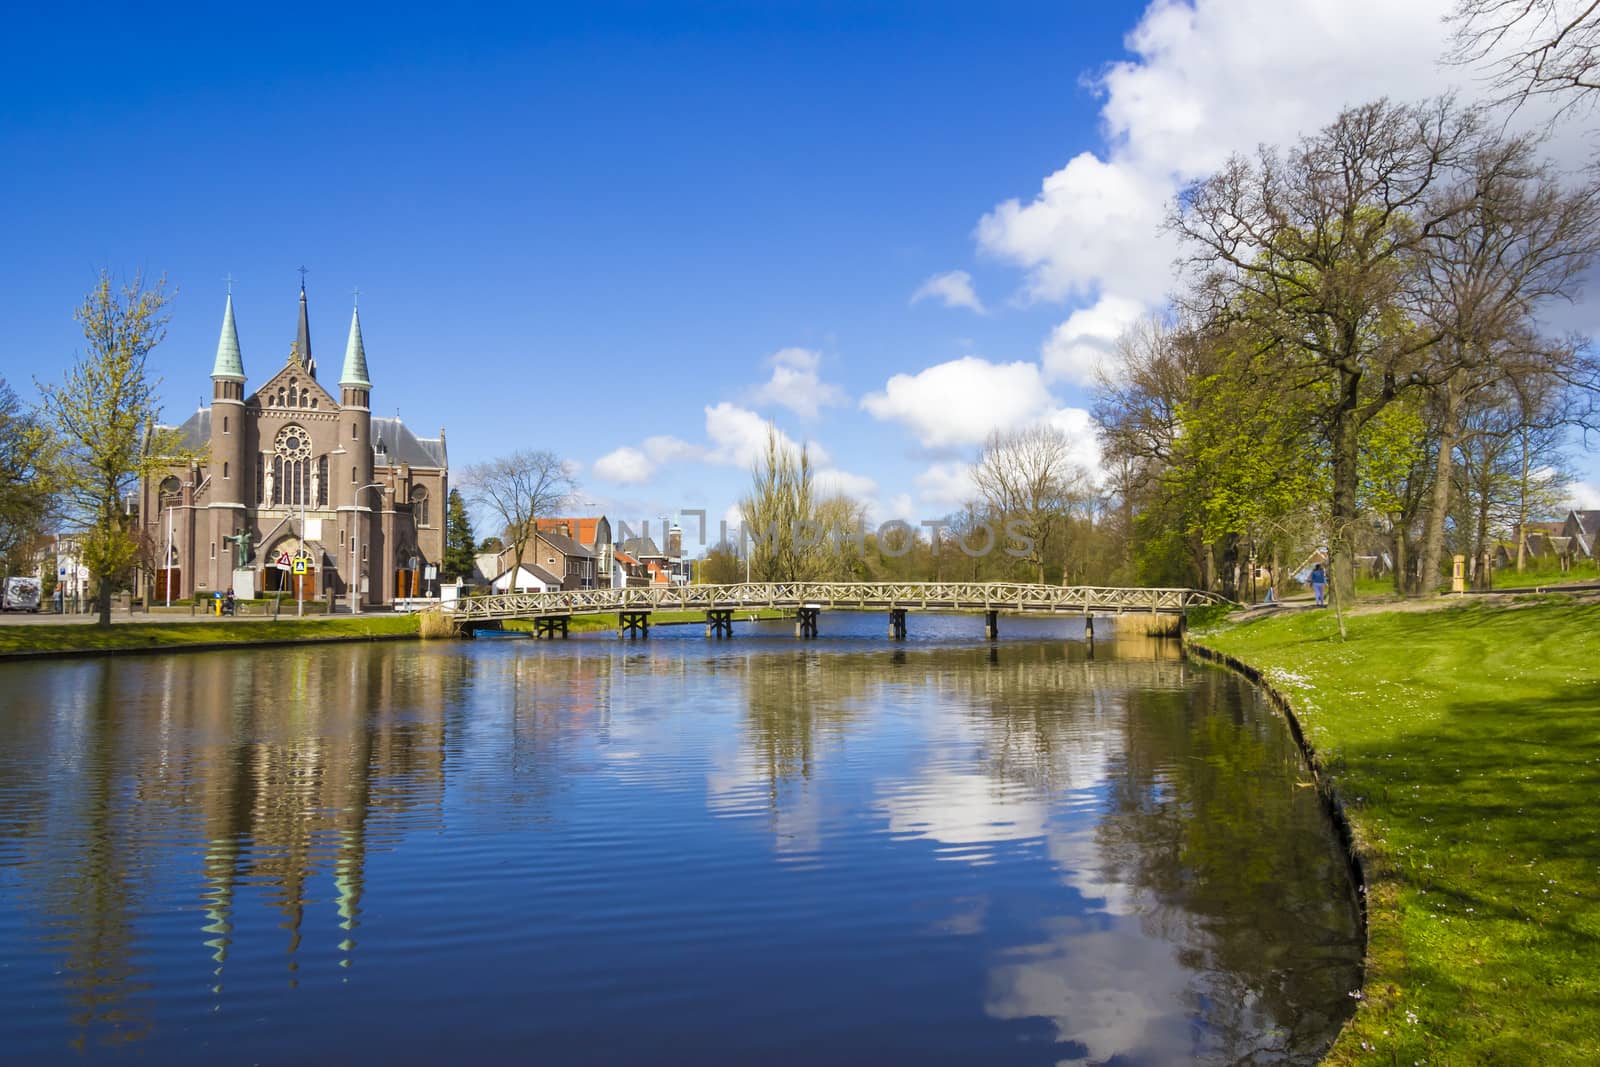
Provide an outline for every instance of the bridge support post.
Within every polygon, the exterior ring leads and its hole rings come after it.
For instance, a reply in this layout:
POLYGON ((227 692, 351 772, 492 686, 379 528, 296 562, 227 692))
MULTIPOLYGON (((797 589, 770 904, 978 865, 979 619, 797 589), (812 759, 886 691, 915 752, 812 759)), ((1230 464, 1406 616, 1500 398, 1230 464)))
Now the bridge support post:
POLYGON ((535 638, 554 638, 558 635, 564 639, 569 637, 569 630, 570 616, 554 616, 550 617, 540 617, 535 620, 535 638))
POLYGON ((907 640, 907 609, 893 607, 890 611, 889 628, 889 636, 895 640, 907 640))
POLYGON ((818 636, 820 608, 803 606, 797 610, 796 621, 796 638, 814 638, 818 636))
POLYGON ((985 612, 985 638, 989 640, 996 640, 999 636, 998 627, 999 611, 990 610, 985 612))
POLYGON ((706 613, 706 637, 729 638, 733 637, 733 609, 708 609, 706 613))
POLYGON ((1092 642, 1095 636, 1094 617, 1092 613, 1085 614, 1085 635, 1088 640, 1092 642))
POLYGON ((618 635, 619 639, 624 636, 649 638, 650 612, 646 611, 619 611, 618 635))

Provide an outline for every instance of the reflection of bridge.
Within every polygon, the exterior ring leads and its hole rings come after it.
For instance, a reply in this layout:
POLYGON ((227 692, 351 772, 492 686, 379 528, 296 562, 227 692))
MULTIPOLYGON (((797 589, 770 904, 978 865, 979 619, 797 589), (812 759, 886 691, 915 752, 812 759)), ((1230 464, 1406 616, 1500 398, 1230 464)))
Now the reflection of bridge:
POLYGON ((985 614, 987 635, 997 636, 999 614, 1092 616, 1096 614, 1168 616, 1174 624, 1190 606, 1223 601, 1215 594, 1182 588, 1126 588, 982 582, 777 582, 724 585, 658 586, 489 595, 458 600, 449 613, 457 629, 468 632, 509 620, 533 620, 540 636, 566 635, 568 621, 575 616, 617 613, 620 633, 646 634, 654 611, 704 612, 708 635, 730 636, 735 616, 765 609, 794 610, 797 636, 817 637, 817 615, 823 610, 883 610, 889 614, 890 636, 905 637, 906 615, 910 610, 985 614))

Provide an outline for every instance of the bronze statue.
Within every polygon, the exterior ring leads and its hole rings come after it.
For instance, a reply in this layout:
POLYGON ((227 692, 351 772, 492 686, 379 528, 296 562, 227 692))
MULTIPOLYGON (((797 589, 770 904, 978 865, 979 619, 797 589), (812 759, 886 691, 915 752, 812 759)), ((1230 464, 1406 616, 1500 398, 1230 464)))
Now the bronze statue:
POLYGON ((232 543, 235 548, 235 569, 241 570, 246 568, 253 557, 251 546, 253 539, 252 534, 246 529, 235 534, 223 537, 224 543, 232 543))

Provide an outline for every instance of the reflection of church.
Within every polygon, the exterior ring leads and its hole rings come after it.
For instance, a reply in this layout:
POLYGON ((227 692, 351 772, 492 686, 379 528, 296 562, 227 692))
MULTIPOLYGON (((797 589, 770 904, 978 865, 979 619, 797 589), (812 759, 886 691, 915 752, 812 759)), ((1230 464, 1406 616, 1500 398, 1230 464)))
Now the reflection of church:
POLYGON ((195 466, 173 465, 142 486, 142 533, 154 566, 154 598, 176 598, 228 590, 235 585, 235 569, 250 571, 255 593, 298 590, 307 600, 334 596, 348 603, 353 574, 361 574, 365 604, 376 605, 428 593, 427 568, 437 565, 443 553, 448 467, 443 430, 436 439, 417 438, 398 418, 376 418, 371 415, 369 374, 358 315, 353 313, 337 398, 320 384, 311 348, 305 290, 300 288, 298 335, 284 366, 248 396, 230 293, 212 373, 213 401, 181 425, 185 448, 202 455, 195 466))

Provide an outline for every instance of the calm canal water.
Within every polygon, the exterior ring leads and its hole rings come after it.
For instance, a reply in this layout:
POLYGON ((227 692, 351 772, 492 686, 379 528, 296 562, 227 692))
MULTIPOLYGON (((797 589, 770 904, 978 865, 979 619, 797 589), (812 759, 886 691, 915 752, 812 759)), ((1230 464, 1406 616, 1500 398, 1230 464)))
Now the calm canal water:
POLYGON ((299 648, 0 666, 0 1048, 7 1063, 141 1059, 149 1063, 454 1062, 777 1064, 1018 1064, 1314 1061, 1350 1008, 1359 977, 1358 909, 1344 862, 1284 723, 1232 675, 1179 660, 1169 643, 1103 639, 1090 654, 1075 623, 1005 621, 1001 642, 982 642, 980 620, 911 616, 912 642, 892 644, 880 616, 824 616, 822 641, 797 643, 790 624, 744 625, 734 641, 705 642, 699 628, 658 629, 648 643, 589 638, 299 648))

